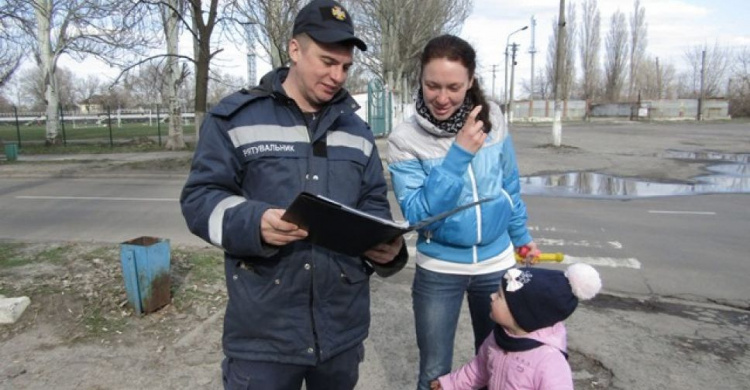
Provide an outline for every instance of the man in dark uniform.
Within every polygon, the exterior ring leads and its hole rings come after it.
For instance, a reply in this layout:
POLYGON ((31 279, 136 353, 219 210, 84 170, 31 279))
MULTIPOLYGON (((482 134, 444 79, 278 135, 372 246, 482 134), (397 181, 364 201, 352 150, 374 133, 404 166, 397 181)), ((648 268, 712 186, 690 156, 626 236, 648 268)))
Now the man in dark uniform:
POLYGON ((343 86, 352 62, 353 47, 366 50, 366 44, 355 36, 351 16, 339 3, 331 0, 314 0, 298 13, 289 45, 291 67, 276 69, 265 75, 257 87, 230 95, 212 109, 203 124, 189 177, 182 192, 181 207, 190 231, 224 250, 228 301, 224 323, 223 348, 226 357, 222 364, 224 386, 228 389, 300 389, 304 381, 307 390, 352 390, 357 383, 359 363, 364 359, 363 340, 367 337, 370 320, 369 276, 374 272, 386 277, 403 268, 408 256, 402 238, 376 246, 360 256, 349 256, 308 243, 306 231, 280 218, 298 193, 308 191, 384 218, 391 217, 382 165, 370 128, 354 113, 359 107, 343 86))

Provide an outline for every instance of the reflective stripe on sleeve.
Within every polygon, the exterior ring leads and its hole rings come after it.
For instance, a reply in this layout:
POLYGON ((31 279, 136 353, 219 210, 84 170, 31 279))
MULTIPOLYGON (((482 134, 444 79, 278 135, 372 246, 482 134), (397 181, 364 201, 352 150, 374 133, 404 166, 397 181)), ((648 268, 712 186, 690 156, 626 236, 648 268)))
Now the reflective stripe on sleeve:
POLYGON ((368 158, 369 158, 373 150, 373 144, 366 139, 366 138, 341 131, 328 132, 327 141, 328 146, 338 146, 347 147, 359 150, 368 158))
POLYGON ((219 247, 222 247, 223 232, 223 222, 225 211, 247 201, 245 198, 240 196, 230 196, 218 203, 211 213, 208 224, 209 232, 209 236, 211 243, 219 247))

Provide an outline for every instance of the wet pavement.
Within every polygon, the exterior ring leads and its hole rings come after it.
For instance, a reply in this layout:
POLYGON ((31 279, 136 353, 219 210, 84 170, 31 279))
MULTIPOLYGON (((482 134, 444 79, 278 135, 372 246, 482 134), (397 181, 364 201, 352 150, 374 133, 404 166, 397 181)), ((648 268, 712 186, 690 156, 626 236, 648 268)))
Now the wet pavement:
POLYGON ((661 155, 665 158, 707 163, 705 169, 711 173, 695 177, 692 183, 675 183, 650 181, 636 178, 628 178, 593 172, 573 172, 536 176, 521 177, 522 193, 528 195, 557 196, 572 196, 627 199, 643 197, 711 194, 722 193, 750 193, 750 154, 732 154, 717 152, 693 152, 670 150, 661 155))

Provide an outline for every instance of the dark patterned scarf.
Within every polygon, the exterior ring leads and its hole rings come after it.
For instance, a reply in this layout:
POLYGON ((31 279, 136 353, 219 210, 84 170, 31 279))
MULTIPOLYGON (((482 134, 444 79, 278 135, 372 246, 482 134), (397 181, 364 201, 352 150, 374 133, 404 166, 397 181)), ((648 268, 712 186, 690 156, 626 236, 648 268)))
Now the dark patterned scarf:
MULTIPOLYGON (((533 339, 520 337, 518 338, 509 336, 504 329, 500 325, 495 325, 493 332, 495 341, 500 348, 508 352, 516 352, 530 350, 544 345, 543 343, 533 339)), ((568 357, 566 352, 561 351, 567 361, 568 357)))
POLYGON ((474 105, 471 97, 467 94, 461 107, 447 119, 442 121, 436 119, 430 112, 424 100, 421 86, 417 94, 416 109, 418 114, 440 129, 453 134, 457 133, 463 126, 467 117, 474 105))

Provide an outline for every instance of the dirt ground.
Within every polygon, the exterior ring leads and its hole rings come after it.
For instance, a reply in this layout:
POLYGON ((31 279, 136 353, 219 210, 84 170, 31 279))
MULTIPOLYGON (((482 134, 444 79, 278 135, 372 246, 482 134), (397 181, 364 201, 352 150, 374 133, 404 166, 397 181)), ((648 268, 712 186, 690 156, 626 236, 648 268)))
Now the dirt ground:
MULTIPOLYGON (((172 248, 171 265, 172 303, 153 313, 138 317, 128 303, 121 270, 119 246, 110 244, 82 243, 44 243, 30 244, 4 243, 0 246, 0 294, 10 296, 28 295, 33 302, 16 324, 0 326, 0 389, 221 389, 219 362, 223 359, 220 342, 225 294, 221 253, 211 248, 172 248)), ((379 290, 397 288, 408 300, 408 283, 395 283, 376 278, 373 282, 373 326, 389 326, 400 332, 408 331, 398 324, 388 323, 388 311, 403 303, 377 299, 379 290)), ((605 388, 610 374, 595 362, 573 351, 570 359, 577 372, 577 389, 605 388)), ((408 376, 415 367, 413 361, 406 366, 394 361, 389 374, 408 376)), ((377 375, 365 360, 361 373, 363 380, 358 388, 369 390, 367 376, 377 375)), ((457 359, 467 359, 471 351, 457 351, 457 359)), ((459 333, 469 333, 468 324, 464 324, 459 333)), ((401 275, 399 281, 404 282, 411 276, 401 275)))
POLYGON ((156 312, 138 317, 128 303, 121 270, 118 245, 91 243, 46 243, 42 244, 3 244, 3 258, 0 262, 0 293, 9 296, 27 295, 33 302, 16 324, 0 326, 0 389, 155 389, 178 388, 219 388, 221 351, 220 344, 221 324, 225 295, 220 253, 214 249, 173 248, 171 259, 172 302, 156 312))

